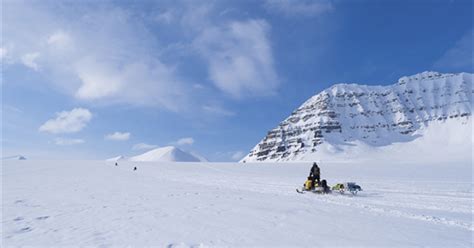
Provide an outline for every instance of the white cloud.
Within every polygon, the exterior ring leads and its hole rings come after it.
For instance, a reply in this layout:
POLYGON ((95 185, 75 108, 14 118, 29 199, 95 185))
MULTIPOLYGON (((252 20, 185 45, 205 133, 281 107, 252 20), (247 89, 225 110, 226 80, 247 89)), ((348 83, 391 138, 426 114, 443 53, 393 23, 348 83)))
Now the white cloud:
POLYGON ((77 7, 67 6, 55 1, 50 1, 45 3, 33 2, 6 3, 3 19, 4 47, 8 49, 8 55, 12 63, 22 63, 43 74, 46 82, 56 90, 88 104, 110 105, 115 104, 162 108, 176 112, 201 110, 202 102, 208 99, 209 95, 224 92, 236 98, 270 95, 274 93, 279 84, 270 43, 270 25, 264 20, 233 21, 238 15, 218 15, 222 10, 216 2, 188 1, 173 3, 171 7, 164 3, 153 5, 150 12, 143 13, 134 8, 128 8, 112 3, 105 3, 98 8, 88 4, 81 4, 77 7), (199 57, 206 61, 208 77, 216 87, 202 87, 201 83, 202 79, 189 74, 188 68, 196 67, 199 57), (171 25, 157 25, 157 21, 171 25))
POLYGON ((39 129, 40 132, 47 132, 56 134, 59 133, 73 133, 78 132, 84 128, 90 120, 91 120, 92 116, 91 112, 87 109, 81 108, 75 108, 70 111, 64 111, 57 113, 55 119, 51 119, 45 122, 39 129))
POLYGON ((55 140, 55 144, 58 145, 66 146, 67 145, 72 145, 81 144, 85 142, 83 139, 76 139, 60 138, 56 138, 55 140))
POLYGON ((65 48, 71 45, 72 40, 70 36, 66 32, 62 31, 57 31, 50 35, 47 41, 48 44, 59 48, 65 48))
POLYGON ((265 0, 264 6, 268 11, 277 13, 282 14, 287 17, 301 17, 299 16, 308 17, 314 17, 332 11, 334 7, 331 0, 265 0))
POLYGON ((173 74, 173 69, 158 61, 140 62, 130 62, 124 65, 118 65, 113 62, 102 61, 92 58, 85 58, 77 63, 75 68, 77 75, 81 81, 81 85, 76 91, 75 96, 80 99, 87 100, 106 100, 113 103, 121 102, 132 103, 139 105, 147 105, 160 106, 177 112, 185 102, 187 91, 175 77, 173 74))
POLYGON ((96 103, 144 105, 178 111, 186 108, 191 89, 176 70, 176 64, 164 63, 160 55, 164 45, 157 41, 157 36, 150 31, 145 16, 138 17, 131 9, 125 9, 106 3, 102 8, 95 8, 88 5, 81 5, 81 8, 69 8, 59 3, 51 2, 42 4, 33 2, 16 3, 6 3, 3 20, 6 24, 3 31, 6 45, 14 44, 11 54, 14 63, 21 63, 48 76, 52 85, 63 92, 83 101, 96 103), (59 4, 62 12, 56 12, 59 4), (40 58, 42 64, 37 64, 40 58))
POLYGON ((217 161, 238 161, 242 159, 242 158, 246 156, 246 153, 240 150, 238 151, 233 151, 221 152, 217 152, 215 153, 215 157, 217 161))
POLYGON ((276 88, 279 84, 279 80, 275 71, 272 51, 269 39, 269 24, 263 20, 249 20, 241 22, 233 22, 223 27, 209 27, 204 30, 194 42, 194 45, 209 63, 209 67, 208 72, 212 81, 218 88, 234 97, 270 95, 274 93, 276 88))
POLYGON ((106 140, 123 141, 129 140, 129 139, 131 135, 129 132, 123 132, 125 133, 119 132, 114 132, 114 133, 106 135, 105 138, 106 140))
POLYGON ((159 13, 155 16, 155 20, 162 23, 166 24, 170 24, 175 18, 175 15, 172 10, 168 10, 159 13))
POLYGON ((26 66, 36 71, 38 71, 39 70, 39 66, 36 61, 37 59, 40 55, 40 53, 36 52, 32 53, 28 53, 22 56, 21 59, 22 63, 26 66))
POLYGON ((191 145, 195 142, 193 138, 191 137, 185 137, 187 138, 182 138, 178 140, 175 142, 173 143, 176 143, 178 145, 191 145))
POLYGON ((441 58, 440 58, 435 62, 433 67, 438 69, 451 70, 472 70, 473 66, 473 39, 474 31, 471 29, 464 34, 456 43, 453 47, 446 51, 441 58))
POLYGON ((193 88, 196 89, 201 90, 199 89, 204 89, 205 87, 201 84, 193 84, 193 88))
POLYGON ((8 54, 8 50, 5 48, 1 47, 0 50, 0 59, 2 60, 6 58, 7 58, 8 54))
POLYGON ((243 158, 246 154, 242 151, 235 151, 237 152, 233 152, 231 156, 231 158, 233 161, 237 161, 243 158))
POLYGON ((235 114, 234 112, 227 110, 219 106, 215 105, 205 105, 202 107, 204 111, 208 113, 220 115, 227 116, 234 116, 235 114))
POLYGON ((140 143, 133 145, 132 149, 135 150, 146 150, 153 149, 158 147, 157 145, 153 145, 144 143, 140 143))

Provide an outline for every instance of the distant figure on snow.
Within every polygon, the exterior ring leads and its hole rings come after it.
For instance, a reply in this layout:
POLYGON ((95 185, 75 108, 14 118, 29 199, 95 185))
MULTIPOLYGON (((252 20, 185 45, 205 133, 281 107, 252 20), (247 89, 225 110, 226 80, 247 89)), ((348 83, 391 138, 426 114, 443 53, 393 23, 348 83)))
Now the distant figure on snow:
POLYGON ((137 169, 137 167, 133 167, 135 168, 132 170, 136 171, 137 169))
POLYGON ((118 166, 118 163, 116 161, 115 166, 118 166))
POLYGON ((311 168, 309 178, 310 176, 313 180, 313 188, 316 184, 316 181, 319 185, 320 181, 320 169, 317 164, 318 163, 314 162, 312 167, 311 168))

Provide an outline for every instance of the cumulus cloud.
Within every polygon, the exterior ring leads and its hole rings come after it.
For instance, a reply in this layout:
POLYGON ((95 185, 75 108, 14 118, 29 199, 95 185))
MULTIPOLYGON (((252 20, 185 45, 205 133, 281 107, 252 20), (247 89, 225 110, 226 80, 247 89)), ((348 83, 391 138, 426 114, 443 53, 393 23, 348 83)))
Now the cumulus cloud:
POLYGON ((153 149, 158 147, 157 145, 153 145, 144 143, 140 143, 133 145, 132 149, 135 150, 146 150, 153 149))
POLYGON ((37 59, 40 55, 40 53, 36 52, 32 53, 28 53, 22 56, 21 59, 22 63, 26 66, 36 71, 38 71, 39 70, 39 66, 36 61, 37 59))
POLYGON ((283 15, 287 17, 314 17, 332 11, 334 8, 334 6, 330 0, 267 0, 264 2, 264 6, 268 11, 283 15))
POLYGON ((474 31, 471 29, 464 34, 456 43, 456 44, 445 52, 442 57, 437 60, 434 64, 433 68, 448 70, 446 69, 457 70, 464 70, 468 71, 472 70, 473 66, 473 39, 474 31))
POLYGON ((81 108, 75 108, 70 111, 63 111, 56 114, 56 118, 48 120, 44 124, 39 127, 39 132, 47 132, 55 134, 62 133, 73 133, 81 131, 87 124, 91 120, 92 116, 91 112, 87 109, 81 108))
POLYGON ((71 145, 81 144, 85 142, 83 139, 78 139, 60 138, 56 138, 55 140, 55 144, 64 146, 71 145))
POLYGON ((234 97, 270 95, 274 93, 279 81, 275 70, 272 51, 269 36, 270 25, 265 20, 250 20, 239 22, 232 22, 222 27, 210 27, 204 30, 195 41, 194 44, 197 49, 209 63, 209 67, 208 72, 212 81, 218 88, 234 97))
POLYGON ((114 132, 114 133, 106 135, 105 138, 107 140, 120 141, 124 141, 129 140, 129 139, 131 135, 129 132, 114 132))
POLYGON ((178 145, 191 145, 195 142, 193 138, 191 137, 185 137, 180 139, 175 142, 172 142, 178 145))

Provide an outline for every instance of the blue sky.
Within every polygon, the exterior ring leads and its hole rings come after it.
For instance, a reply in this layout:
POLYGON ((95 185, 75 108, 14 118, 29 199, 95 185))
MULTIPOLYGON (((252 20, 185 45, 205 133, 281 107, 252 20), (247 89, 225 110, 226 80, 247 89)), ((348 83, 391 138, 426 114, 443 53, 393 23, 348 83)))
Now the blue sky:
POLYGON ((200 154, 213 161, 235 161, 242 157, 274 127, 308 98, 335 83, 390 84, 402 76, 429 70, 444 72, 473 72, 472 41, 473 29, 472 2, 463 0, 363 1, 322 0, 318 1, 100 1, 7 1, 2 4, 2 43, 0 53, 2 60, 2 157, 20 154, 32 159, 103 159, 119 155, 136 155, 158 146, 174 145, 200 154))

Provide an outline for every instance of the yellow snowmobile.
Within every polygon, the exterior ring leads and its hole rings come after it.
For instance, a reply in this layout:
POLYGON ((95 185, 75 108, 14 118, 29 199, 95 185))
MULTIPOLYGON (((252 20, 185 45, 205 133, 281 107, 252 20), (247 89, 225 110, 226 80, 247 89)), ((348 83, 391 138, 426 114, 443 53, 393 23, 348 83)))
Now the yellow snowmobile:
POLYGON ((319 182, 312 179, 314 178, 308 177, 303 186, 301 189, 297 189, 295 190, 299 193, 311 192, 314 193, 318 193, 322 194, 331 193, 331 189, 328 187, 327 182, 327 181, 323 179, 321 182, 319 182))

